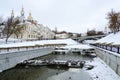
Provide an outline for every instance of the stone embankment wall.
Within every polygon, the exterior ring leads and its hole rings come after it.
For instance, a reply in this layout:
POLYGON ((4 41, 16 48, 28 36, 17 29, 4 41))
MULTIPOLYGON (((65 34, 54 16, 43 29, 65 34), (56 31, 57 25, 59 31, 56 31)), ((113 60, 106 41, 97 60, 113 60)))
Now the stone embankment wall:
POLYGON ((108 51, 100 48, 96 48, 96 53, 100 58, 106 62, 106 64, 108 64, 119 76, 120 74, 120 55, 114 52, 108 51))
POLYGON ((0 53, 0 72, 4 71, 5 70, 9 69, 15 66, 22 61, 37 57, 41 56, 46 55, 52 52, 53 48, 45 47, 47 48, 42 48, 29 50, 21 51, 14 52, 0 53))

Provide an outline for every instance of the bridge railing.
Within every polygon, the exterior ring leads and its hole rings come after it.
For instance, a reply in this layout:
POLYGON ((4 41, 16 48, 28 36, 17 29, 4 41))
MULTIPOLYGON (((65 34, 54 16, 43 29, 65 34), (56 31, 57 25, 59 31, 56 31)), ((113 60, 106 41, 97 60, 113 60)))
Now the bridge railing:
POLYGON ((105 37, 107 35, 96 35, 92 36, 85 36, 77 37, 75 38, 74 36, 73 40, 74 39, 78 38, 77 39, 81 38, 79 39, 84 38, 92 38, 101 37, 105 37))

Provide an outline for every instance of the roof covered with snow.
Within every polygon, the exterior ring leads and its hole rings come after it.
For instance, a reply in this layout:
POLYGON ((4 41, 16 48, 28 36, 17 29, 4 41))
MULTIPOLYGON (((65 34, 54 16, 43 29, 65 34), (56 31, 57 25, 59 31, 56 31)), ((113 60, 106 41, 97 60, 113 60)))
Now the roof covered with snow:
POLYGON ((111 43, 115 45, 118 44, 120 44, 120 32, 119 32, 115 34, 113 33, 112 33, 105 37, 96 41, 95 43, 104 43, 108 44, 111 43))

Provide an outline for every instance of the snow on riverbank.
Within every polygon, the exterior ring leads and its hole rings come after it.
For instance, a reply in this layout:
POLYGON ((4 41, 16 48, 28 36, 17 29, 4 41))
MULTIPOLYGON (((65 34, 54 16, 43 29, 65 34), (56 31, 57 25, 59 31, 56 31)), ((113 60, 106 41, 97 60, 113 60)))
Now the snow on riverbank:
POLYGON ((105 37, 96 41, 95 43, 107 43, 107 44, 111 43, 116 44, 120 44, 120 32, 119 32, 115 34, 113 33, 112 33, 105 37))
POLYGON ((69 45, 74 44, 79 44, 77 42, 71 39, 60 39, 56 40, 46 40, 34 41, 24 42, 20 43, 16 43, 4 44, 0 45, 0 48, 13 47, 27 46, 33 46, 38 45, 51 44, 65 44, 69 45))
MULTIPOLYGON (((26 42, 23 40, 19 39, 9 38, 7 43, 9 44, 10 43, 15 43, 22 42, 26 42)), ((6 44, 6 38, 0 38, 0 44, 6 44)))
POLYGON ((95 60, 91 62, 89 62, 87 63, 95 66, 92 70, 91 70, 86 71, 90 74, 92 79, 95 80, 120 80, 120 76, 119 76, 107 65, 99 58, 98 57, 93 59, 95 60))
POLYGON ((91 62, 92 61, 87 61, 87 64, 90 64, 96 66, 94 68, 90 70, 75 68, 69 68, 67 72, 66 70, 65 72, 54 75, 48 78, 47 80, 120 80, 120 77, 108 66, 99 58, 97 57, 98 58, 93 58, 95 59, 91 62))

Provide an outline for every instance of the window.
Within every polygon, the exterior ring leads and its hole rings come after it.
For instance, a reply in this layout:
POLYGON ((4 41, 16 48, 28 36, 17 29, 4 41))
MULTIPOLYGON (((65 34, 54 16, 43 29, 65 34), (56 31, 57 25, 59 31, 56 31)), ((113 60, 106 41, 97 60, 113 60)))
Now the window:
POLYGON ((30 38, 30 35, 28 35, 28 38, 30 38))

